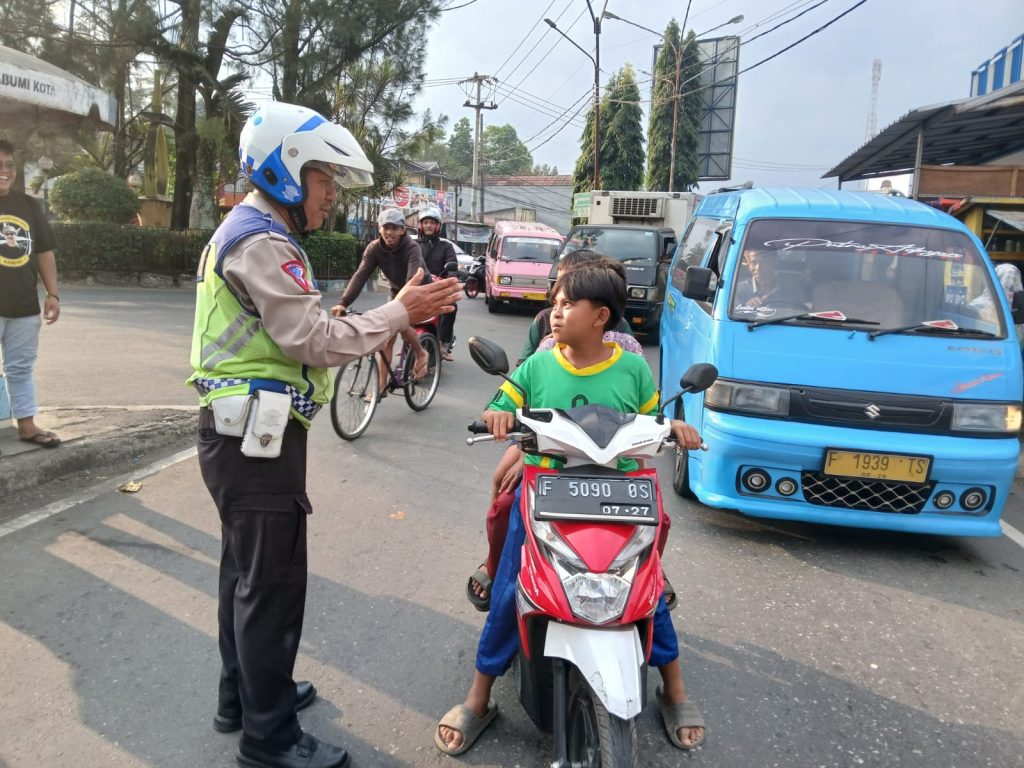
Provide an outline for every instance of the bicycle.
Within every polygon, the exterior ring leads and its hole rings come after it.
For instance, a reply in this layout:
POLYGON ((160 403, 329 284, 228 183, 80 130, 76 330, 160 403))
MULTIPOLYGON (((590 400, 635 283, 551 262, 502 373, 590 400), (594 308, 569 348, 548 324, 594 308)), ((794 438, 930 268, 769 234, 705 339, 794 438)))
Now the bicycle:
POLYGON ((365 432, 382 397, 382 392, 391 393, 402 391, 409 407, 418 412, 427 408, 435 396, 439 383, 442 357, 437 336, 437 317, 415 327, 420 343, 428 356, 427 375, 418 379, 414 378, 415 355, 411 346, 404 340, 394 368, 384 359, 384 366, 387 372, 387 382, 384 388, 380 387, 378 362, 379 350, 356 359, 339 368, 335 378, 335 388, 330 403, 332 425, 340 438, 353 441, 365 432))

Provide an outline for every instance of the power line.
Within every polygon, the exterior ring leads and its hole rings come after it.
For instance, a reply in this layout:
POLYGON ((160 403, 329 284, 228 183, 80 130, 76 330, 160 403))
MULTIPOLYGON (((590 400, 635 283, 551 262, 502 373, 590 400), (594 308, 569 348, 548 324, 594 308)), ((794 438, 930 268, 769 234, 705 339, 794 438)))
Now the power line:
POLYGON ((550 9, 558 0, 552 0, 534 24, 518 44, 509 55, 495 71, 496 77, 504 67, 518 51, 541 22, 550 9))

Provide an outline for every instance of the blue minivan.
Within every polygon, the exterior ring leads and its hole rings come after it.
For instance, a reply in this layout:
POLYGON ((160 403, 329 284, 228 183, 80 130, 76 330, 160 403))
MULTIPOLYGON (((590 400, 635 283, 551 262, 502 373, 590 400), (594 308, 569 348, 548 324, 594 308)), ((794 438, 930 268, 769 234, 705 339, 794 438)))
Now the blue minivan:
POLYGON ((751 516, 873 528, 967 536, 1000 536, 1000 516, 1015 476, 1020 445, 1022 381, 1021 351, 1012 324, 1024 321, 1024 302, 1016 298, 1012 309, 979 240, 954 218, 914 201, 882 194, 811 189, 749 189, 709 194, 697 208, 672 260, 661 327, 661 391, 675 391, 682 373, 693 363, 708 362, 718 367, 719 380, 704 393, 684 397, 678 411, 698 429, 711 450, 675 456, 674 489, 713 507, 737 509, 751 516))

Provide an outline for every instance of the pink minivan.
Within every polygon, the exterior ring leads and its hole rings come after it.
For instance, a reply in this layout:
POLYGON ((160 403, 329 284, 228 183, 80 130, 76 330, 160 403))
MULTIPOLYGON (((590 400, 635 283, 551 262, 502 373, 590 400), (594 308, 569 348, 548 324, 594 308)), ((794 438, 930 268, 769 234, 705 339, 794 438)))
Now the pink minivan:
POLYGON ((547 301, 548 278, 555 256, 563 240, 558 231, 547 225, 533 222, 497 221, 486 251, 486 303, 490 312, 495 312, 507 305, 533 305, 540 309, 547 301))

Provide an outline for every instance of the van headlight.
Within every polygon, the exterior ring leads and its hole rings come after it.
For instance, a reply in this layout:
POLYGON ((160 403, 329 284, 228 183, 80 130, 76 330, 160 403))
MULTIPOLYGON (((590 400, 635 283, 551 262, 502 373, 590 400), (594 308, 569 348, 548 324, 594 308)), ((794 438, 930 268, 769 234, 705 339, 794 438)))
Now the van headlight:
POLYGON ((643 287, 632 286, 628 288, 628 297, 632 299, 638 299, 642 300, 647 298, 647 288, 643 287))
POLYGON ((512 277, 508 275, 500 275, 498 278, 498 285, 512 285, 512 277))
POLYGON ((747 412, 781 416, 788 416, 790 405, 790 389, 757 384, 750 384, 718 379, 705 393, 705 405, 723 411, 747 412))
POLYGON ((1004 433, 1011 434, 1016 433, 1020 430, 1022 421, 1022 409, 1020 403, 993 403, 989 404, 975 403, 954 403, 952 421, 952 427, 954 431, 994 433, 1004 433))

